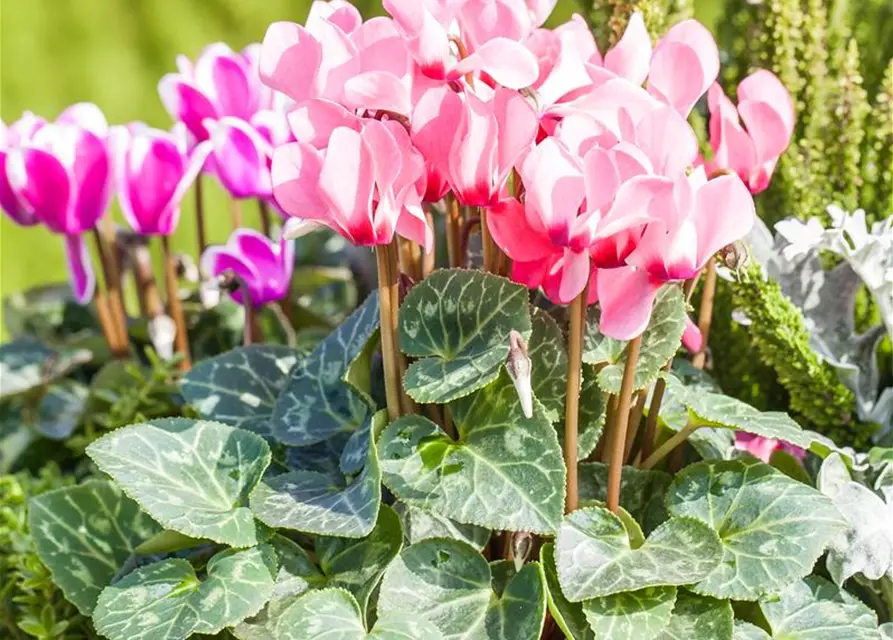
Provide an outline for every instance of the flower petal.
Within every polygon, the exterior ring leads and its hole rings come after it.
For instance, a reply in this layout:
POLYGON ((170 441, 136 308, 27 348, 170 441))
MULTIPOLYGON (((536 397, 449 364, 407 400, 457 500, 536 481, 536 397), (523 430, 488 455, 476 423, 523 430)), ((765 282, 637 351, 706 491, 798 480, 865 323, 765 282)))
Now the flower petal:
POLYGON ((701 268, 718 251, 725 246, 745 237, 754 224, 756 215, 753 199, 748 189, 737 175, 724 175, 709 181, 696 192, 692 220, 697 232, 697 267, 701 268))
POLYGON ((278 205, 291 216, 318 221, 327 221, 326 206, 318 192, 318 184, 324 156, 311 145, 298 141, 275 149, 273 156, 272 169, 273 195, 278 205))
POLYGON ((641 13, 636 11, 630 17, 624 34, 614 47, 607 52, 604 58, 604 67, 623 78, 635 85, 641 85, 648 75, 650 67, 652 54, 652 44, 641 13))
POLYGON ((655 297, 663 283, 652 278, 643 270, 629 266, 616 269, 600 269, 597 278, 598 299, 601 309, 599 328, 604 335, 619 340, 629 340, 642 334, 647 327, 650 320, 655 297))
POLYGON ((478 49, 455 65, 449 75, 449 79, 458 79, 467 73, 476 72, 485 72, 503 87, 516 90, 531 86, 539 77, 539 69, 537 59, 530 50, 518 42, 504 38, 494 38, 481 45, 478 49))
POLYGON ((523 206, 516 198, 501 201, 489 209, 487 213, 487 223, 493 239, 500 248, 514 261, 528 262, 542 259, 554 252, 555 248, 548 238, 528 223, 523 206))
POLYGON ((268 29, 264 38, 260 63, 260 75, 265 84, 283 93, 299 103, 316 95, 317 73, 322 61, 322 44, 302 26, 291 22, 274 22, 268 29))
POLYGON ((89 252, 82 235, 65 235, 65 252, 71 286, 76 300, 79 304, 87 304, 94 296, 96 281, 89 252))
POLYGON ((55 232, 77 234, 82 232, 72 216, 75 187, 72 175, 54 155, 41 149, 28 147, 11 149, 8 153, 5 166, 10 185, 16 194, 37 219, 55 232))

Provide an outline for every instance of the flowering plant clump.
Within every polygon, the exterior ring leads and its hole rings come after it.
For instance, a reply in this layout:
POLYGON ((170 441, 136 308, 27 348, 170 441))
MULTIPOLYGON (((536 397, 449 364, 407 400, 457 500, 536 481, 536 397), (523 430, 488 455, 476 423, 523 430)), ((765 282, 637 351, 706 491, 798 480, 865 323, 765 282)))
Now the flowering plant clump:
MULTIPOLYGON (((0 347, 5 437, 3 471, 27 464, 28 450, 55 441, 88 460, 75 483, 33 497, 26 518, 36 557, 94 634, 113 640, 174 640, 202 636, 254 639, 619 639, 872 638, 891 635, 893 568, 891 449, 854 450, 801 426, 784 412, 762 411, 721 392, 709 373, 724 351, 709 338, 718 273, 743 279, 742 248, 757 222, 754 196, 766 190, 796 128, 794 100, 771 70, 757 70, 738 84, 736 104, 719 84, 720 52, 709 30, 693 19, 650 34, 642 14, 632 12, 613 46, 601 50, 582 16, 549 29, 550 0, 384 0, 387 16, 365 20, 349 1, 314 2, 306 23, 274 22, 260 44, 238 52, 216 43, 160 81, 159 94, 176 124, 167 132, 138 123, 108 127, 97 106, 76 104, 50 124, 30 114, 3 130, 0 205, 18 225, 42 224, 65 238, 73 299, 55 289, 53 302, 86 310, 83 322, 34 323, 23 301, 14 340, 0 347), (222 216, 205 208, 201 183, 214 176, 233 201, 226 244, 207 245, 204 225, 222 216), (197 226, 195 255, 173 253, 169 240, 181 224, 197 226), (165 294, 156 285, 149 244, 160 244, 165 294), (103 278, 97 284, 84 235, 93 235, 103 278), (245 228, 244 201, 256 202, 260 230, 245 228), (115 195, 128 228, 119 230, 106 209, 115 195)), ((832 242, 832 232, 786 223, 787 255, 832 242)), ((847 217, 848 261, 868 241, 847 217)))

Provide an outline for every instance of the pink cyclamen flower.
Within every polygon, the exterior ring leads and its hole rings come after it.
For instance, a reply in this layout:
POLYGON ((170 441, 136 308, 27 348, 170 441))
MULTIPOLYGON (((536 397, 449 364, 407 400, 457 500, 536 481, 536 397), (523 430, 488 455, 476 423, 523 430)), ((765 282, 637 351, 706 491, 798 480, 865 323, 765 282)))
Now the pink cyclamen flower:
POLYGON ((209 134, 204 124, 207 119, 216 120, 229 115, 248 121, 257 110, 270 107, 264 102, 270 100, 270 94, 261 84, 257 69, 257 50, 253 46, 240 53, 233 52, 225 43, 215 43, 206 47, 199 56, 194 65, 184 56, 178 56, 177 63, 179 72, 165 75, 159 83, 158 90, 165 107, 174 119, 185 124, 191 134, 199 141, 207 140, 209 134))
MULTIPOLYGON (((270 302, 282 300, 288 295, 294 262, 294 241, 283 239, 278 242, 272 241, 259 232, 249 229, 238 229, 232 233, 225 245, 209 247, 202 256, 201 261, 202 270, 214 277, 231 270, 244 284, 249 293, 251 305, 257 309, 270 302)), ((243 304, 243 290, 239 288, 230 294, 237 303, 243 304)))
POLYGON ((185 132, 180 129, 174 133, 149 128, 143 125, 133 125, 129 128, 117 127, 112 131, 112 144, 117 190, 122 213, 129 225, 139 234, 169 236, 176 230, 180 214, 180 204, 186 192, 195 180, 211 150, 211 143, 206 141, 195 146, 190 153, 187 149, 185 132))
POLYGON ((648 91, 657 98, 675 109, 686 118, 695 104, 707 91, 718 75, 720 63, 717 45, 708 29, 695 20, 686 20, 673 26, 659 42, 653 53, 648 80, 648 91))
POLYGON ((519 0, 468 0, 459 4, 448 0, 384 0, 384 7, 392 17, 405 39, 405 44, 423 75, 435 80, 454 81, 469 73, 485 73, 497 83, 507 88, 520 89, 531 85, 539 74, 536 57, 520 42, 528 36, 533 26, 529 7, 519 0), (461 60, 455 55, 451 41, 451 35, 462 40, 469 54, 461 60))
POLYGON ((797 459, 802 461, 806 455, 806 451, 796 446, 784 441, 772 438, 767 438, 743 432, 736 432, 735 437, 735 447, 740 450, 746 451, 755 457, 769 464, 772 454, 777 450, 789 453, 797 459))
POLYGON ((429 250, 433 247, 433 230, 429 227, 421 206, 420 182, 424 179, 424 159, 412 145, 404 128, 395 121, 366 120, 359 131, 349 127, 337 127, 332 131, 325 148, 321 150, 305 142, 298 141, 278 148, 274 151, 272 168, 273 192, 277 203, 288 215, 325 224, 356 245, 371 246, 390 243, 395 233, 417 242, 429 250))
MULTIPOLYGON (((525 202, 523 206, 515 199, 504 200, 490 210, 488 221, 495 242, 513 259, 512 278, 531 288, 541 287, 554 303, 567 304, 580 294, 588 282, 593 265, 608 268, 619 267, 634 248, 643 226, 654 217, 645 207, 630 207, 630 200, 639 197, 636 191, 629 193, 619 183, 627 165, 636 161, 632 157, 622 160, 600 148, 593 148, 583 160, 576 157, 556 138, 547 138, 526 156, 520 171, 525 187, 525 202)), ((644 166, 633 173, 644 173, 644 166)), ((648 185, 639 185, 642 191, 648 185)))
POLYGON ((709 89, 708 102, 710 113, 710 142, 714 155, 707 165, 710 170, 727 169, 738 174, 755 195, 767 188, 780 155, 789 145, 793 132, 795 121, 793 104, 789 93, 774 74, 766 70, 759 70, 742 81, 738 87, 738 108, 727 98, 719 84, 715 84, 709 89))
POLYGON ((56 122, 37 127, 30 137, 19 141, 19 145, 9 149, 6 155, 5 172, 11 191, 26 212, 53 232, 64 236, 70 278, 75 297, 82 304, 92 299, 95 286, 95 277, 83 234, 93 229, 108 207, 112 189, 112 172, 106 137, 107 127, 100 111, 93 105, 76 105, 63 113, 56 122))
POLYGON ((755 221, 754 204, 750 192, 736 175, 724 175, 708 181, 701 167, 689 176, 682 175, 674 180, 662 177, 644 176, 634 178, 623 186, 635 194, 626 208, 628 212, 646 210, 657 218, 648 224, 636 247, 626 259, 629 266, 599 271, 597 275, 597 293, 602 307, 601 328, 605 334, 617 339, 630 339, 640 334, 648 324, 655 295, 664 283, 682 281, 692 277, 700 271, 719 249, 745 236, 755 221))
POLYGON ((25 112, 21 118, 8 127, 0 121, 0 208, 17 224, 23 226, 31 226, 37 224, 39 221, 27 205, 17 196, 9 183, 6 168, 6 158, 10 149, 28 144, 35 133, 47 123, 30 112, 25 112))
POLYGON ((210 132, 211 154, 213 168, 221 183, 233 197, 238 199, 253 198, 267 199, 272 197, 272 185, 270 173, 270 164, 272 156, 272 147, 269 140, 250 124, 238 118, 226 117, 218 121, 205 120, 205 127, 210 132))

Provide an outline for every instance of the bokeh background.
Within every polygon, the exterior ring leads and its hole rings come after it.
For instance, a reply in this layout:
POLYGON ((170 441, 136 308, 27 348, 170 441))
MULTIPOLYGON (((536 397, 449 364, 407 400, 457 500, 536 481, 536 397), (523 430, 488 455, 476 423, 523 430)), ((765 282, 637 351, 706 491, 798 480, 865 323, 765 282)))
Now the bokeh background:
MULTIPOLYGON (((98 104, 112 124, 139 120, 164 129, 172 124, 158 97, 156 86, 163 74, 175 70, 174 57, 181 52, 193 59, 208 42, 223 41, 237 49, 262 38, 269 23, 279 20, 304 21, 310 5, 309 0, 0 0, 0 115, 5 123, 17 120, 25 109, 51 119, 72 102, 89 101, 98 104)), ((40 284, 67 279, 61 240, 39 227, 19 228, 0 215, 0 296, 40 284)), ((206 208, 209 221, 209 241, 222 242, 229 230, 229 206, 216 185, 210 185, 206 208)), ((696 17, 712 27, 722 0, 696 1, 696 17)), ((174 249, 191 250, 194 246, 194 225, 182 224, 174 240, 174 249)), ((560 0, 550 22, 559 24, 580 8, 575 0, 560 0)), ((366 16, 382 13, 380 0, 352 0, 366 16)), ((193 212, 190 197, 183 205, 183 220, 189 220, 193 212)), ((256 223, 254 207, 245 207, 246 223, 256 223)))

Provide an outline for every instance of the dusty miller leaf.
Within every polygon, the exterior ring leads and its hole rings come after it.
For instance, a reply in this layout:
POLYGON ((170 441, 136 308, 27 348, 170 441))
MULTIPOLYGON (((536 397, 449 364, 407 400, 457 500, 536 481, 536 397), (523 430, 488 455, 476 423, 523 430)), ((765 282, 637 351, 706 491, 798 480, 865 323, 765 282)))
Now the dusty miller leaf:
POLYGON ((561 453, 553 427, 544 414, 541 405, 535 402, 533 418, 525 418, 508 375, 504 371, 496 383, 452 403, 450 408, 458 434, 458 440, 453 440, 437 425, 424 417, 416 415, 402 417, 387 427, 380 438, 379 445, 384 483, 401 501, 462 523, 473 524, 493 529, 547 533, 554 532, 560 522, 564 499, 565 471, 561 453))
POLYGON ((161 527, 141 511, 138 504, 129 498, 113 482, 93 480, 80 485, 65 487, 39 495, 29 502, 28 525, 38 556, 51 572, 54 581, 69 601, 76 605, 81 613, 88 615, 92 612, 100 593, 119 572, 139 544, 153 536, 161 527))
POLYGON ((432 539, 407 547, 388 568, 383 579, 379 596, 379 613, 384 615, 400 613, 423 616, 437 626, 446 640, 459 640, 463 638, 478 638, 488 640, 537 640, 545 618, 546 596, 541 569, 538 563, 528 563, 516 574, 512 564, 504 561, 491 565, 471 546, 459 541, 446 539, 432 539))
POLYGON ((311 352, 294 367, 285 387, 279 397, 273 413, 272 424, 273 435, 276 439, 289 445, 306 446, 326 440, 342 432, 353 432, 362 427, 371 416, 373 409, 371 401, 364 393, 345 381, 352 363, 361 356, 379 324, 378 295, 373 294, 311 352))
POLYGON ((838 454, 831 454, 823 463, 818 478, 817 484, 820 491, 831 498, 847 524, 846 529, 831 540, 826 565, 834 582, 840 585, 855 574, 861 572, 868 580, 878 580, 887 574, 893 580, 893 502, 887 502, 868 488, 852 480, 844 462, 838 454))
POLYGON ((722 559, 722 549, 716 535, 709 527, 691 518, 674 518, 660 525, 639 548, 633 548, 623 521, 603 507, 594 506, 577 510, 567 516, 559 529, 556 539, 556 556, 558 573, 563 591, 568 600, 574 602, 657 586, 690 584, 710 574, 722 559))
POLYGON ((214 634, 259 612, 271 595, 276 571, 275 555, 268 544, 242 550, 228 549, 213 556, 207 566, 207 577, 200 581, 192 566, 185 559, 169 559, 137 569, 101 592, 93 615, 93 621, 97 631, 111 640, 182 640, 195 633, 214 634))
POLYGON ((412 289, 401 306, 399 320, 399 345, 404 354, 418 359, 408 367, 403 381, 406 391, 414 400, 424 403, 445 403, 467 395, 496 379, 509 354, 509 335, 512 330, 518 331, 527 340, 531 335, 531 323, 528 310, 527 289, 506 279, 480 271, 452 269, 436 271, 412 289))
POLYGON ((223 354, 197 363, 181 380, 181 393, 203 418, 222 422, 267 436, 272 436, 271 419, 278 396, 288 380, 290 371, 298 360, 298 353, 293 349, 279 345, 258 344, 239 347, 223 354))
POLYGON ((165 527, 195 538, 204 538, 237 547, 251 546, 258 542, 254 518, 247 506, 248 496, 260 479, 270 462, 270 451, 266 442, 258 435, 215 422, 178 418, 170 418, 121 428, 97 440, 87 448, 87 453, 101 470, 109 475, 151 516, 165 527))
POLYGON ((695 518, 708 525, 719 535, 724 551, 722 564, 690 588, 695 592, 716 597, 743 600, 755 600, 764 594, 777 592, 809 572, 829 541, 842 531, 845 523, 829 498, 763 463, 738 460, 702 462, 689 466, 676 476, 666 499, 670 515, 695 518))

